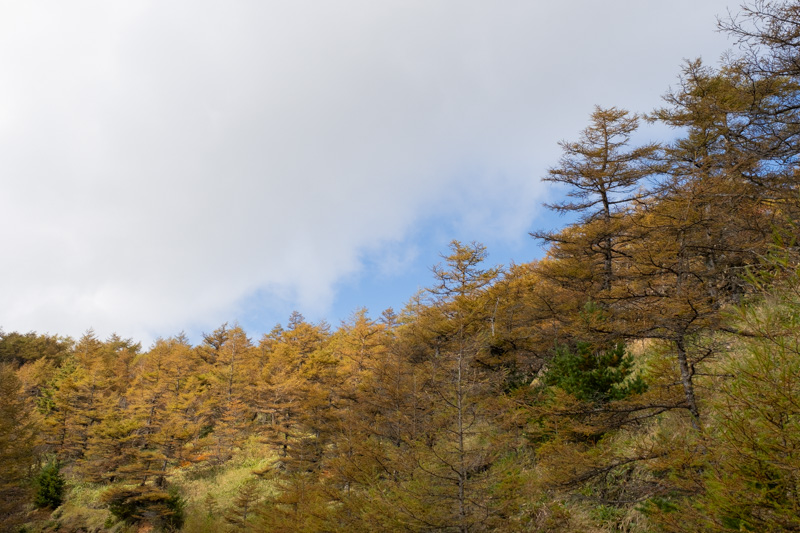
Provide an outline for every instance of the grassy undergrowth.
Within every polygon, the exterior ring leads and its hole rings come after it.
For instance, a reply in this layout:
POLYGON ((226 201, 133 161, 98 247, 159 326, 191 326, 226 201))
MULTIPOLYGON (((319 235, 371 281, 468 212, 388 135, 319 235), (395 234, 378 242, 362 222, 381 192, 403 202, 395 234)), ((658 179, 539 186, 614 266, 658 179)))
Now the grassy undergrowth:
MULTIPOLYGON (((234 502, 243 486, 255 485, 260 495, 268 495, 272 490, 272 483, 257 476, 253 473, 268 471, 275 462, 276 456, 269 447, 262 444, 255 437, 248 440, 242 448, 237 450, 232 459, 223 465, 199 464, 183 468, 174 468, 168 477, 169 486, 176 487, 185 503, 185 522, 180 531, 196 533, 215 533, 229 530, 231 526, 226 517, 235 506, 234 502)), ((76 532, 97 533, 104 532, 125 533, 153 531, 150 525, 128 525, 116 519, 101 500, 102 495, 111 488, 122 486, 118 484, 97 484, 81 483, 70 479, 63 504, 51 512, 31 511, 28 522, 22 531, 26 533, 56 533, 76 532)))

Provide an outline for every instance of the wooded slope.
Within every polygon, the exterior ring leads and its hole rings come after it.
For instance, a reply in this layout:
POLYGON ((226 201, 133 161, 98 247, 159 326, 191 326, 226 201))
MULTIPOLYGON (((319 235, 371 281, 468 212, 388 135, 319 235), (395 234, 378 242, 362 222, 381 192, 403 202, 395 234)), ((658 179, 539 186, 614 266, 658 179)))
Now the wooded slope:
POLYGON ((5 531, 134 531, 143 526, 162 530, 211 531, 782 531, 800 531, 800 285, 797 248, 800 99, 800 3, 756 0, 720 27, 740 40, 741 50, 716 67, 688 61, 663 107, 643 117, 620 108, 596 108, 577 140, 562 142, 563 156, 543 179, 564 184, 568 197, 552 209, 577 214, 577 221, 557 232, 533 232, 548 248, 542 261, 503 268, 485 265, 486 251, 481 244, 453 242, 433 271, 431 284, 398 312, 388 310, 377 320, 362 309, 339 327, 309 323, 298 312, 255 342, 237 325, 223 325, 194 347, 182 336, 159 340, 145 352, 136 342, 114 336, 104 341, 89 332, 80 339, 17 333, 0 334, 0 515, 5 531), (675 126, 676 140, 641 144, 633 142, 642 119, 675 126))

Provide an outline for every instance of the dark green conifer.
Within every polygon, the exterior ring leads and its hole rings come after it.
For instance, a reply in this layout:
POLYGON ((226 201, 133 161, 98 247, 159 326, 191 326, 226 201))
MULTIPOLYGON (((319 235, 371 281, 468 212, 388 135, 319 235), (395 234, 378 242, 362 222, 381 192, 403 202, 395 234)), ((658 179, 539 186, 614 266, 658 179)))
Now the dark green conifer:
POLYGON ((66 482, 60 470, 62 466, 57 459, 53 459, 46 464, 35 479, 35 484, 34 505, 38 508, 56 508, 60 506, 63 501, 64 490, 66 482))

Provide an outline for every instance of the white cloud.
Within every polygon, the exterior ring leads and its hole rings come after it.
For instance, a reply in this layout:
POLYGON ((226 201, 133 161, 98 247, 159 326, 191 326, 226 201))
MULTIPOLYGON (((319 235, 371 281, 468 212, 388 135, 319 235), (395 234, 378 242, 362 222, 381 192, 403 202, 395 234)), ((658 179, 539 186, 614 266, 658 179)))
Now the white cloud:
MULTIPOLYGON (((713 14, 723 12, 727 2, 567 2, 391 1, 187 2, 29 2, 3 5, 0 20, 0 165, 3 169, 0 202, 0 234, 6 253, 0 271, 2 328, 78 334, 89 325, 104 335, 114 331, 143 338, 174 333, 189 324, 212 327, 236 310, 237 303, 258 291, 293 300, 298 308, 319 311, 331 306, 336 282, 359 271, 364 253, 380 254, 388 243, 401 242, 413 224, 434 212, 451 217, 481 240, 513 239, 525 233, 544 189, 536 180, 558 157, 556 140, 577 135, 594 103, 649 110, 675 75, 681 58, 723 49, 725 38, 713 33, 713 14)), ((411 248, 370 262, 388 271, 415 255, 411 248)))

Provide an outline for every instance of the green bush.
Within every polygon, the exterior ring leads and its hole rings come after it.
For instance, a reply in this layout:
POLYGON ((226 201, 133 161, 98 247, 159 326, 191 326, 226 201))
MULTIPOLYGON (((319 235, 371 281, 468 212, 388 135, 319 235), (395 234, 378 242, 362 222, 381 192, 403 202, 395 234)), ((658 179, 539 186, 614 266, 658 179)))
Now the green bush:
POLYGON ((141 522, 146 522, 163 531, 176 531, 182 527, 185 517, 184 511, 185 503, 183 499, 173 487, 167 492, 148 486, 140 486, 136 487, 114 487, 105 492, 100 500, 107 505, 109 510, 117 519, 129 524, 135 524, 141 522))
POLYGON ((60 465, 59 461, 54 459, 47 463, 36 477, 35 482, 34 505, 38 508, 56 508, 60 506, 63 500, 65 484, 65 480, 60 471, 60 465))
POLYGON ((631 376, 633 367, 633 359, 625 350, 625 346, 620 343, 607 350, 596 350, 590 343, 577 342, 573 350, 566 346, 558 346, 544 378, 544 384, 558 387, 583 401, 602 403, 622 399, 632 395, 647 391, 647 385, 640 376, 631 376))

